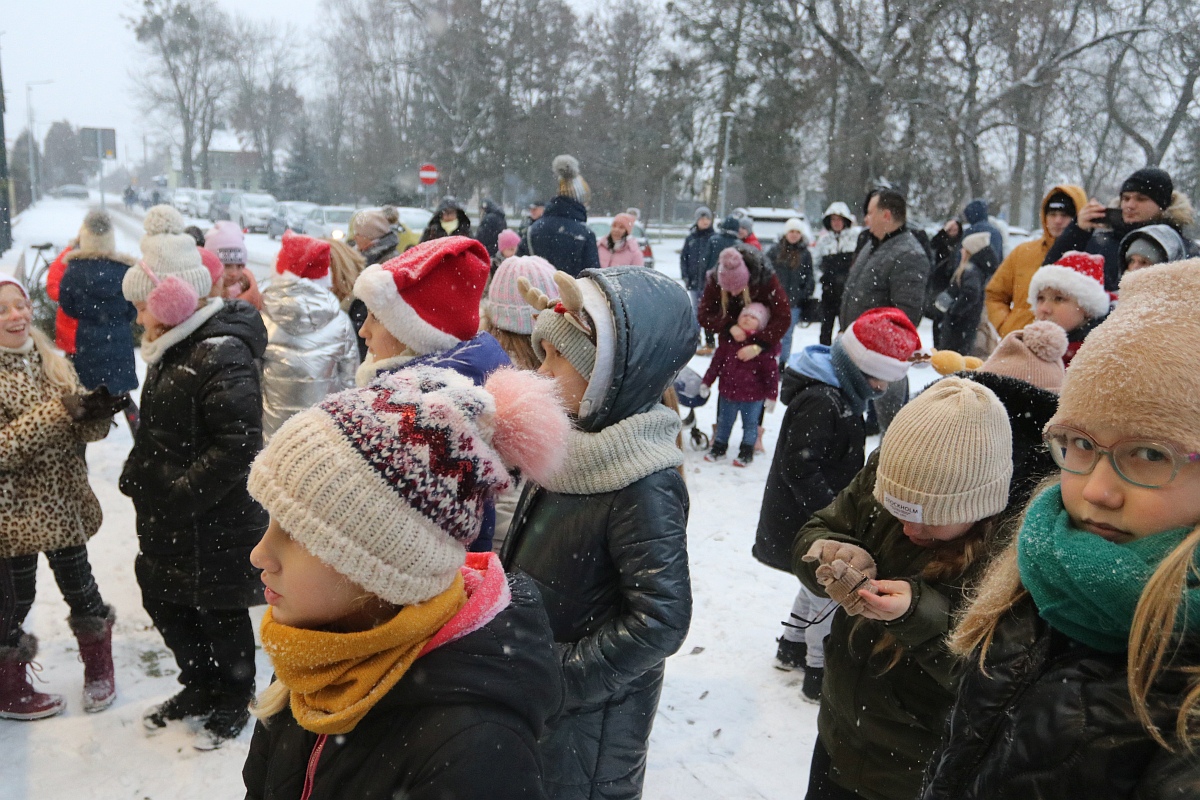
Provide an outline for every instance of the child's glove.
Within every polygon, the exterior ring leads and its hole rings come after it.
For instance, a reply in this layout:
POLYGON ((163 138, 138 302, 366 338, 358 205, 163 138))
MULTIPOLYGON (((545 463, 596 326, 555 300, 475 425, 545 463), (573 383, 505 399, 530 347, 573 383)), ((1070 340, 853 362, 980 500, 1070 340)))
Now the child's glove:
POLYGON ((818 568, 818 574, 823 570, 828 570, 829 579, 821 581, 829 598, 840 604, 849 616, 859 615, 867 605, 858 592, 861 588, 875 594, 869 577, 844 561, 837 559, 830 566, 818 568))
POLYGON ((876 564, 871 554, 860 546, 835 540, 819 539, 813 543, 809 550, 801 559, 808 563, 820 563, 815 572, 817 580, 824 585, 834 579, 831 564, 839 559, 869 578, 875 578, 877 574, 876 564))
POLYGON ((708 384, 701 383, 698 392, 699 396, 706 399, 710 396, 711 392, 711 388, 708 384))
POLYGON ((131 401, 127 392, 114 396, 110 394, 106 386, 102 386, 85 394, 71 394, 62 396, 62 402, 74 422, 86 422, 110 418, 116 413, 128 407, 131 401))

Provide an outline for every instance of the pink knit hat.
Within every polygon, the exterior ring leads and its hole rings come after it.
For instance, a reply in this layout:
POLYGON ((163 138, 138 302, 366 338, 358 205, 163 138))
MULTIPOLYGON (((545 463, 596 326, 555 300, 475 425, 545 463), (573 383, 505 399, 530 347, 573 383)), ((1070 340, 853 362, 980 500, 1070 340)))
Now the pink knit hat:
POLYGON ((746 305, 741 312, 743 314, 748 314, 754 317, 758 320, 760 330, 766 326, 770 319, 770 314, 769 310, 763 303, 753 302, 746 305))
POLYGON ((738 294, 748 287, 749 281, 749 271, 741 254, 735 248, 731 247, 720 252, 718 260, 717 282, 722 289, 732 294, 738 294))
POLYGON ((499 251, 518 247, 520 243, 520 236, 517 232, 510 229, 506 229, 498 235, 497 246, 499 251))
POLYGON ((1068 346, 1067 333, 1058 325, 1049 321, 1036 321, 1019 330, 1008 333, 996 349, 979 370, 1015 378, 1056 394, 1060 392, 1065 376, 1063 358, 1068 346))
POLYGON ((205 248, 216 253, 222 264, 240 264, 245 265, 248 261, 248 252, 246 247, 244 234, 241 228, 233 222, 228 220, 220 220, 205 234, 205 248))
POLYGON ((552 299, 559 298, 559 289, 553 278, 555 268, 546 260, 537 256, 513 256, 504 260, 493 277, 487 295, 489 317, 497 328, 515 333, 528 335, 532 333, 534 324, 533 309, 524 298, 518 287, 518 280, 523 277, 528 279, 531 285, 552 299))
POLYGON ((636 220, 632 214, 622 212, 614 216, 613 221, 613 225, 621 224, 631 236, 633 231, 636 220))

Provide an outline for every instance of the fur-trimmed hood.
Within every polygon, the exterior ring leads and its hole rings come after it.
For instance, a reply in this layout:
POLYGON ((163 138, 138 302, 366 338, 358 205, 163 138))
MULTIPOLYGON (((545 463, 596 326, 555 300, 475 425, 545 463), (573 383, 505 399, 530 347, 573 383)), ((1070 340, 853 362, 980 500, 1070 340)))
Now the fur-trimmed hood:
POLYGON ((129 267, 135 266, 138 263, 135 257, 120 252, 90 250, 74 249, 65 254, 63 257, 64 262, 69 262, 77 260, 106 260, 124 264, 129 267))

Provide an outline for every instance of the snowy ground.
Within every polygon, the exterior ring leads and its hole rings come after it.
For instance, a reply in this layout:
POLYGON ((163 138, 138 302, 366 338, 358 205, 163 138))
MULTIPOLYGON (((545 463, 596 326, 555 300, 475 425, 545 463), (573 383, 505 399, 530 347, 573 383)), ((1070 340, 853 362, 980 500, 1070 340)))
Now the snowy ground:
MULTIPOLYGON (((645 793, 648 800, 705 800, 709 798, 793 798, 803 794, 816 730, 816 707, 800 700, 800 674, 776 671, 771 665, 781 620, 787 616, 797 584, 794 578, 760 565, 750 555, 763 487, 783 409, 766 417, 766 454, 746 469, 704 463, 700 451, 688 451, 686 469, 692 501, 689 538, 695 610, 690 635, 679 654, 671 659, 651 743, 645 793)), ((132 442, 123 419, 105 440, 88 447, 91 483, 105 511, 104 525, 88 547, 101 592, 119 611, 113 646, 119 693, 114 707, 92 716, 81 711, 82 666, 65 620, 68 611, 44 562, 38 574, 38 599, 25 627, 41 639, 42 690, 66 694, 69 709, 59 717, 28 724, 0 720, 0 800, 79 798, 173 800, 242 796, 241 770, 250 732, 215 753, 197 753, 184 729, 175 728, 148 739, 139 721, 144 708, 176 692, 174 660, 142 609, 132 565, 137 548, 132 505, 117 489, 117 479, 132 442)), ((50 240, 59 250, 77 230, 88 203, 77 200, 46 200, 19 216, 13 232, 19 248, 50 240)), ((257 233, 248 237, 253 269, 260 280, 268 278, 278 244, 257 233)), ((653 242, 659 269, 678 278, 679 238, 653 242)), ((136 255, 141 221, 118 212, 118 249, 136 255)), ((716 403, 696 410, 700 429, 711 432, 716 403)), ((817 326, 796 330, 795 349, 817 341, 817 326)), ((260 688, 270 676, 269 664, 260 651, 258 661, 260 688)), ((914 388, 933 380, 932 370, 913 371, 914 388)), ((0 257, 0 269, 11 271, 16 252, 0 257)), ((702 373, 708 361, 697 357, 691 365, 702 373)), ((926 322, 920 333, 928 345, 932 338, 926 322)))

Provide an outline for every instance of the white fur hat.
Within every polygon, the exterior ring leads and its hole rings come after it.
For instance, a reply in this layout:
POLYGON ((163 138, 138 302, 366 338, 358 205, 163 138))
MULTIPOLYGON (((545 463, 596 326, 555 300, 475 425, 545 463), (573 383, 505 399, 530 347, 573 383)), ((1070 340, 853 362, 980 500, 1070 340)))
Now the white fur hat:
MULTIPOLYGON (((171 276, 176 276, 193 287, 199 297, 206 297, 212 289, 213 281, 211 274, 202 262, 195 240, 184 232, 184 221, 178 211, 167 205, 157 205, 148 210, 144 218, 145 234, 141 241, 142 261, 161 279, 171 276)), ((124 296, 130 302, 144 302, 155 286, 142 269, 130 269, 125 274, 122 286, 124 296)))

